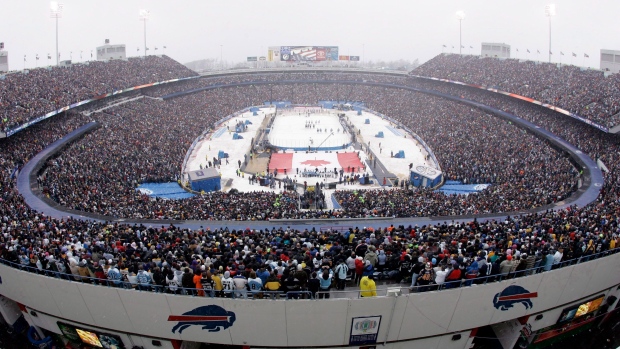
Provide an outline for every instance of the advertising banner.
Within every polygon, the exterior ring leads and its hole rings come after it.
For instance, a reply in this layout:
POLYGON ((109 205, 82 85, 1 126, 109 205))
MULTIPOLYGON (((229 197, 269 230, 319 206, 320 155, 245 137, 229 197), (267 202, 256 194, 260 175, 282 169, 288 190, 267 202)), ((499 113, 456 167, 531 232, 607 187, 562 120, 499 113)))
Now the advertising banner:
POLYGON ((252 57, 247 57, 247 62, 255 62, 257 61, 257 57, 255 56, 250 56, 252 57))
POLYGON ((349 341, 349 345, 357 345, 372 344, 376 343, 380 324, 381 320, 381 316, 371 316, 369 317, 356 317, 352 318, 352 323, 350 337, 349 341))
POLYGON ((350 61, 360 61, 360 56, 350 56, 350 61))
POLYGON ((339 60, 342 61, 349 61, 349 56, 344 55, 340 55, 342 56, 339 56, 339 60))
POLYGON ((334 46, 280 46, 280 61, 338 61, 338 47, 334 46))

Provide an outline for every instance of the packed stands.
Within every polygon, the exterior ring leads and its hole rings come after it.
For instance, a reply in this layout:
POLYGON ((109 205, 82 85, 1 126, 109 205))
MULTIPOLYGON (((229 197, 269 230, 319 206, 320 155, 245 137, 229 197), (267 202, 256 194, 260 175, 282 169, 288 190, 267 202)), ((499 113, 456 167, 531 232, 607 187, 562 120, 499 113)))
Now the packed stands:
POLYGON ((2 122, 1 127, 3 132, 22 124, 32 119, 63 107, 108 93, 136 86, 179 78, 194 76, 197 74, 166 56, 148 56, 144 57, 130 58, 126 60, 113 60, 105 62, 94 61, 62 67, 46 67, 7 74, 0 78, 0 114, 2 122))
POLYGON ((481 85, 524 96, 565 109, 573 113, 586 118, 605 127, 610 128, 620 123, 620 76, 616 74, 607 76, 601 71, 581 68, 576 66, 515 59, 501 59, 466 55, 450 54, 441 54, 412 71, 413 75, 453 80, 470 84, 481 85))
MULTIPOLYGON (((298 211, 293 205, 270 209, 270 215, 256 208, 254 216, 244 214, 234 215, 210 212, 227 194, 215 193, 182 200, 152 200, 135 189, 136 185, 145 182, 165 182, 179 180, 178 164, 182 162, 187 148, 203 130, 194 125, 208 125, 246 106, 259 104, 264 93, 273 93, 274 98, 302 104, 317 104, 319 95, 334 100, 340 85, 299 84, 275 87, 255 86, 218 89, 163 101, 145 99, 124 104, 93 116, 104 127, 72 145, 57 158, 49 161, 47 173, 41 184, 48 188, 52 199, 64 206, 83 211, 121 218, 160 219, 250 219, 297 218, 308 213, 298 211)), ((516 127, 482 112, 457 103, 393 88, 355 86, 350 97, 366 102, 372 109, 393 117, 422 136, 434 150, 447 178, 473 184, 485 183, 492 184, 490 188, 465 200, 457 195, 447 195, 440 192, 420 190, 414 192, 404 189, 358 193, 353 191, 338 191, 334 194, 344 210, 316 213, 316 217, 397 217, 463 215, 524 210, 554 203, 566 198, 576 189, 577 173, 566 158, 533 136, 516 127)), ((256 195, 240 193, 230 197, 235 202, 245 196, 256 195)), ((252 200, 262 200, 275 195, 263 193, 252 200)))
MULTIPOLYGON (((394 280, 417 279, 416 273, 433 273, 431 281, 422 280, 419 292, 451 281, 447 277, 455 271, 459 285, 467 278, 480 276, 488 268, 492 277, 511 277, 558 268, 576 258, 581 261, 616 251, 620 239, 618 221, 620 185, 618 154, 620 146, 619 138, 543 108, 504 96, 452 84, 409 78, 394 78, 407 84, 461 96, 510 112, 558 134, 609 167, 599 199, 592 205, 507 218, 501 221, 446 222, 427 226, 371 226, 341 231, 296 230, 284 228, 254 229, 250 221, 247 229, 234 231, 225 228, 193 230, 166 225, 158 227, 49 218, 28 208, 16 189, 15 177, 22 164, 52 142, 94 118, 104 125, 70 147, 48 163, 46 178, 40 184, 49 188, 50 197, 72 208, 127 217, 187 218, 256 220, 283 217, 297 218, 295 208, 276 209, 271 205, 277 194, 286 203, 287 193, 218 194, 205 198, 199 211, 189 207, 192 201, 148 202, 133 190, 141 180, 173 180, 185 149, 200 130, 187 129, 189 123, 199 119, 205 126, 249 104, 260 103, 270 94, 260 86, 218 89, 160 102, 144 98, 86 117, 76 111, 61 114, 1 141, 0 208, 1 225, 0 254, 5 262, 39 273, 110 286, 137 287, 175 293, 191 293, 199 295, 228 295, 203 291, 208 287, 222 291, 216 280, 238 274, 260 279, 262 291, 270 281, 277 291, 312 291, 316 272, 334 270, 340 260, 361 275, 377 270, 395 271, 394 280)), ((339 191, 344 211, 305 213, 313 218, 374 215, 403 216, 474 213, 536 206, 564 198, 574 190, 577 175, 565 159, 534 137, 480 111, 433 97, 417 98, 416 93, 381 87, 331 84, 292 84, 273 93, 296 100, 310 102, 338 94, 343 99, 364 101, 371 108, 405 123, 431 144, 447 175, 472 183, 492 181, 494 191, 459 199, 421 190, 415 202, 400 189, 385 190, 351 204, 354 192, 339 191), (420 122, 430 118, 436 119, 434 123, 420 122)))

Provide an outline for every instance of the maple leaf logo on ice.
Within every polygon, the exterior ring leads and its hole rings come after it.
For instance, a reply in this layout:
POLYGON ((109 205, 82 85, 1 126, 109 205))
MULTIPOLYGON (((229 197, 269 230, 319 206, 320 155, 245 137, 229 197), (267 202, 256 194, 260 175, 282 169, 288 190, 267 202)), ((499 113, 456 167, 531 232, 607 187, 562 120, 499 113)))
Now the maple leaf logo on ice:
POLYGON ((303 162, 300 163, 303 165, 307 165, 313 167, 315 167, 327 165, 331 163, 331 162, 324 160, 307 160, 303 162))

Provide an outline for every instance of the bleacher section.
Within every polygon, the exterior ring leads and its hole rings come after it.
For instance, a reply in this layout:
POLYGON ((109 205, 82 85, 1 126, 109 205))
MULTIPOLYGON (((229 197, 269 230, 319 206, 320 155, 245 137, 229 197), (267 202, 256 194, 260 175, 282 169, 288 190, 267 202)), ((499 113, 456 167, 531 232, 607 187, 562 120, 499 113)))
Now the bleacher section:
POLYGON ((484 87, 492 88, 530 98, 568 111, 609 129, 620 124, 620 74, 614 74, 607 76, 603 71, 568 65, 511 59, 501 59, 468 55, 448 54, 441 54, 412 71, 411 75, 451 80, 484 87))
POLYGON ((77 106, 83 101, 99 98, 113 92, 135 87, 183 78, 196 76, 198 74, 166 56, 148 56, 121 60, 116 60, 105 62, 93 61, 82 64, 76 64, 66 67, 48 67, 35 69, 3 75, 0 81, 0 95, 2 99, 0 106, 0 125, 1 131, 9 135, 31 124, 56 114, 59 110, 77 106))

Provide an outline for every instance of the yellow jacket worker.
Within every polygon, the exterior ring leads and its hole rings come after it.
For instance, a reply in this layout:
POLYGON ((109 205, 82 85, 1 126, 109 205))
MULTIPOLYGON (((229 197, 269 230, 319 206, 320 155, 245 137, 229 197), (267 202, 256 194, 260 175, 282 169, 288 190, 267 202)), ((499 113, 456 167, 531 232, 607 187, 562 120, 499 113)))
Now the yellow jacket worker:
POLYGON ((361 296, 364 297, 370 297, 377 296, 376 289, 376 285, 372 275, 368 275, 370 276, 365 276, 361 278, 360 284, 361 296))

